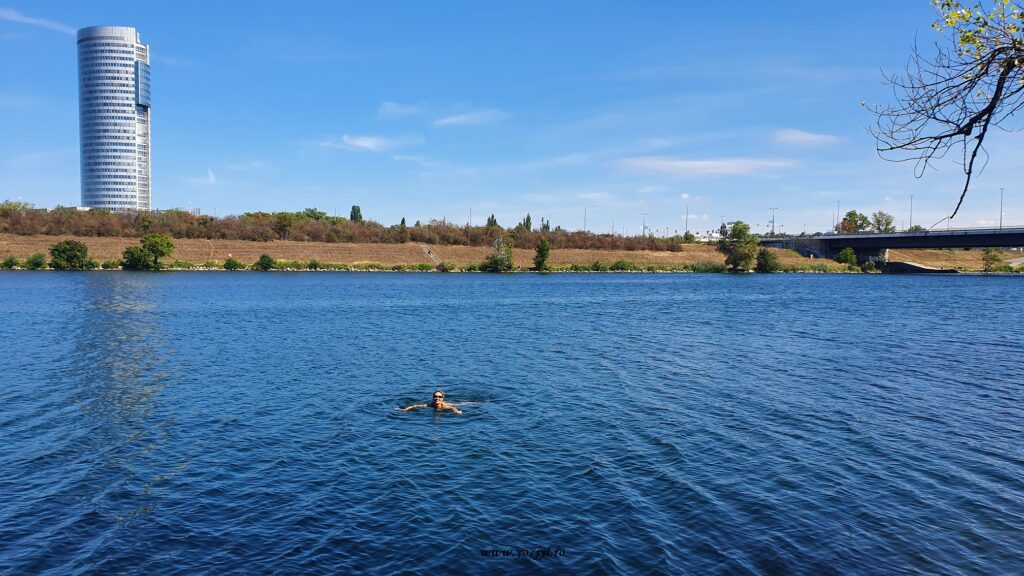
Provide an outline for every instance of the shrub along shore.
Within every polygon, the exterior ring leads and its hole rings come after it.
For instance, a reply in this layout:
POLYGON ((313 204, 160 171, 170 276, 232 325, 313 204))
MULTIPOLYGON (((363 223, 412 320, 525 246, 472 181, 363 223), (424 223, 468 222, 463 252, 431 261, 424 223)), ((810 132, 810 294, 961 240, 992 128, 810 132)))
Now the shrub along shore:
MULTIPOLYGON (((54 261, 51 248, 69 241, 80 244, 84 254, 76 257, 75 264, 60 269, 88 269, 249 270, 376 271, 536 271, 540 262, 544 271, 557 272, 721 272, 726 270, 725 256, 712 245, 686 245, 679 251, 638 251, 565 249, 549 248, 539 262, 537 250, 515 248, 505 243, 506 254, 497 262, 495 247, 480 247, 432 245, 427 247, 443 261, 438 267, 419 244, 354 244, 276 241, 271 242, 183 239, 171 239, 161 235, 147 235, 148 243, 132 238, 27 236, 0 234, 0 268, 45 269, 54 261)), ((843 272, 847 267, 830 260, 804 258, 790 251, 774 250, 780 271, 803 272, 843 272)))

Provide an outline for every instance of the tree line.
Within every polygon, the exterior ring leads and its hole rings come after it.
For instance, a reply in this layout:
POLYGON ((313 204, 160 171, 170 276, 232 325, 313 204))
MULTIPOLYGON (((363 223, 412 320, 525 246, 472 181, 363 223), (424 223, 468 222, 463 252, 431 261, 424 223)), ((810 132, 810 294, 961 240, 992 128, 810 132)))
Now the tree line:
POLYGON ((360 206, 353 206, 348 218, 332 216, 314 207, 297 212, 256 212, 220 217, 193 214, 185 211, 173 210, 157 212, 111 212, 103 210, 80 211, 74 208, 34 209, 26 203, 6 201, 0 204, 0 232, 21 235, 55 235, 121 237, 139 237, 149 234, 161 234, 178 239, 216 239, 266 242, 276 240, 340 243, 415 243, 439 245, 492 246, 497 238, 511 238, 515 244, 524 247, 536 247, 541 238, 547 238, 554 249, 642 250, 681 251, 681 245, 696 241, 691 234, 666 238, 647 236, 628 237, 554 228, 542 218, 539 227, 534 227, 530 214, 515 225, 503 228, 492 214, 484 226, 458 225, 441 219, 408 225, 404 218, 397 224, 389 226, 364 218, 360 206))

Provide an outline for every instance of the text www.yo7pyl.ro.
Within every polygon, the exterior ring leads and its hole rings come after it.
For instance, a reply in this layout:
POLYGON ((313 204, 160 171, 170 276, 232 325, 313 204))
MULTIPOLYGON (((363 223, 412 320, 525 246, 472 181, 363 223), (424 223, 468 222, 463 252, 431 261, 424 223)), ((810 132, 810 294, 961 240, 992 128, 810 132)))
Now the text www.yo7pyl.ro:
POLYGON ((549 546, 544 548, 533 547, 529 548, 515 547, 506 547, 482 549, 480 551, 482 557, 505 558, 543 560, 553 558, 561 558, 565 556, 565 549, 549 546))

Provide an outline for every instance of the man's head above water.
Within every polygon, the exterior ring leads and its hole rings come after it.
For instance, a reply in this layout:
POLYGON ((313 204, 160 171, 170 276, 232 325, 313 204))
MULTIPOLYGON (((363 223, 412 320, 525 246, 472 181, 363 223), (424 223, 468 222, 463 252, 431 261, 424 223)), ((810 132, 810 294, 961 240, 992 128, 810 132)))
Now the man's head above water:
POLYGON ((437 389, 434 392, 430 403, 422 404, 414 404, 400 409, 406 411, 412 410, 418 408, 431 407, 438 412, 446 410, 450 410, 457 414, 461 414, 463 412, 451 403, 445 402, 445 395, 442 389, 437 389))

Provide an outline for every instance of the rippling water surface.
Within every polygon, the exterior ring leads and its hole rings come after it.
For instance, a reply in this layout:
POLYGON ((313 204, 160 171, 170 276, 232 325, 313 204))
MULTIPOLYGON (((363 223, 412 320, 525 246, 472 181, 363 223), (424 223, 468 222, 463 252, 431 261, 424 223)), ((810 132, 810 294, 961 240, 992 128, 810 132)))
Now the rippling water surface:
POLYGON ((451 572, 1008 574, 1024 572, 1024 287, 1020 278, 797 275, 579 275, 98 273, 9 273, 0 280, 0 573, 413 573, 451 572), (398 406, 428 399, 436 386, 463 405, 464 415, 400 412, 398 406))

